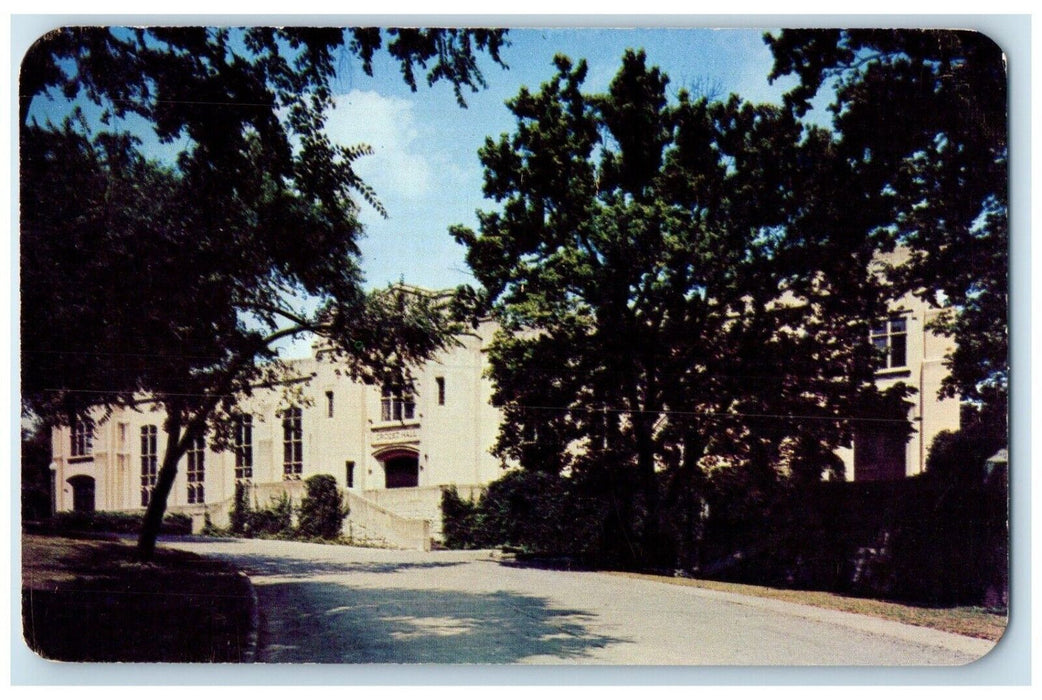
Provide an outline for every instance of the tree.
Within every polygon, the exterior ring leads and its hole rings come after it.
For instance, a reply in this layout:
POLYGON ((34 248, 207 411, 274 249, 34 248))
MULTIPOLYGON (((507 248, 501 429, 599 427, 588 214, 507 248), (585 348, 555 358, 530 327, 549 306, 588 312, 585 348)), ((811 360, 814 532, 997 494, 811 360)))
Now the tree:
POLYGON ((327 473, 309 477, 305 482, 306 494, 301 503, 297 534, 306 538, 320 538, 328 540, 336 540, 340 535, 344 519, 350 510, 343 503, 343 495, 337 487, 335 478, 327 473))
POLYGON ((949 371, 941 392, 978 405, 995 433, 1005 436, 1008 393, 1008 184, 1007 79, 1002 49, 981 33, 944 30, 829 30, 805 29, 764 36, 776 59, 770 79, 795 74, 800 82, 786 95, 786 103, 795 114, 804 115, 818 92, 831 89, 835 158, 851 176, 844 181, 850 195, 869 205, 863 215, 847 221, 851 235, 876 237, 884 246, 902 245, 909 251, 909 262, 888 271, 898 293, 911 293, 932 304, 949 307, 933 327, 958 342, 946 361, 949 371))
MULTIPOLYGON (((838 279, 822 273, 833 263, 793 221, 812 215, 802 205, 810 190, 819 186, 814 156, 829 144, 820 134, 805 140, 800 123, 786 110, 731 99, 713 103, 681 93, 673 104, 666 97, 667 76, 645 64, 644 53, 629 51, 607 94, 583 94, 586 65, 557 57, 557 75, 534 94, 524 88, 508 105, 518 120, 515 132, 487 142, 479 154, 485 168, 485 193, 500 209, 479 213, 480 233, 457 226, 452 233, 468 248, 468 260, 502 326, 488 354, 495 386, 493 399, 506 413, 495 449, 531 469, 568 472, 584 483, 607 484, 609 541, 622 542, 626 562, 667 563, 661 537, 662 500, 691 503, 698 497, 706 459, 773 473, 780 463, 819 479, 833 448, 850 437, 850 407, 872 381, 873 356, 867 345, 869 318, 882 305, 878 281, 866 272, 872 250, 865 250, 860 274, 838 279), (662 491, 658 467, 665 466, 666 488, 662 491)), ((900 386, 890 396, 899 403, 908 392, 900 386)))
POLYGON ((51 460, 51 428, 45 423, 41 422, 31 426, 23 426, 21 433, 21 508, 23 520, 37 520, 50 516, 52 499, 50 479, 51 473, 49 468, 51 460))
POLYGON ((228 434, 223 418, 234 412, 235 398, 280 381, 274 342, 308 332, 328 338, 331 354, 357 376, 371 379, 393 367, 406 374, 408 366, 452 342, 457 327, 445 313, 448 299, 401 288, 365 294, 357 264, 358 196, 382 210, 374 192, 355 175, 352 165, 368 148, 333 145, 323 131, 338 54, 358 56, 369 73, 373 56, 383 45, 400 63, 405 81, 416 89, 415 68, 427 69, 426 82, 449 81, 462 105, 464 89, 485 85, 475 55, 484 51, 497 63, 504 34, 498 30, 352 29, 72 28, 49 34, 32 47, 23 62, 20 82, 22 339, 22 392, 26 410, 65 423, 100 409, 151 402, 165 408, 167 445, 139 540, 139 555, 149 559, 179 462, 190 444, 208 432, 219 447, 228 434), (175 164, 157 164, 142 155, 141 141, 126 130, 126 119, 142 120, 161 141, 184 143, 175 164), (70 115, 60 126, 31 119, 35 99, 66 99, 70 115), (95 121, 75 106, 91 103, 101 112, 95 121))

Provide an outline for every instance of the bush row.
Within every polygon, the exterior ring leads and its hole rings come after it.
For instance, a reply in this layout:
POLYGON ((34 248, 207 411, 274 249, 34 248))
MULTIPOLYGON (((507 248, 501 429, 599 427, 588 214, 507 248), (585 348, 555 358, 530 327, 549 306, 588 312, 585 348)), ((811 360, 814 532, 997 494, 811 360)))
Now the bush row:
POLYGON ((647 516, 639 499, 620 497, 626 484, 607 470, 596 478, 565 477, 528 471, 513 471, 491 484, 477 502, 462 500, 452 488, 442 494, 444 544, 451 548, 511 547, 522 553, 567 557, 584 566, 680 571, 699 577, 775 586, 806 588, 889 598, 936 605, 969 604, 1003 607, 1008 578, 1008 537, 1005 480, 979 481, 942 472, 891 482, 818 482, 798 486, 772 473, 728 467, 711 473, 693 493, 678 499, 668 474, 662 474, 660 540, 654 552, 642 551, 631 533, 640 532, 647 516))
MULTIPOLYGON (((343 522, 349 512, 343 501, 343 496, 337 488, 335 478, 329 475, 317 475, 305 480, 306 494, 302 499, 299 507, 294 506, 288 494, 273 498, 267 507, 256 509, 251 505, 251 495, 249 487, 244 484, 237 484, 233 508, 230 514, 230 530, 232 534, 248 537, 266 536, 294 539, 334 541, 340 539, 343 522)), ((216 534, 216 530, 210 526, 209 531, 216 534)))
POLYGON ((934 605, 979 604, 1002 606, 1008 568, 1008 536, 1005 488, 994 484, 964 483, 958 486, 925 475, 899 481, 858 483, 836 482, 817 484, 799 491, 783 489, 770 495, 760 515, 729 510, 730 500, 718 497, 710 503, 699 554, 700 575, 747 583, 806 588, 897 599, 934 605))
POLYGON ((619 543, 612 535, 611 504, 604 494, 591 489, 581 480, 540 472, 513 470, 489 485, 480 498, 475 501, 461 499, 454 488, 445 489, 442 496, 443 538, 446 547, 458 549, 506 547, 526 556, 565 557, 582 566, 610 565, 625 555, 617 551, 619 543))
MULTIPOLYGON (((58 534, 73 532, 105 532, 123 534, 136 534, 140 532, 143 519, 143 513, 94 511, 95 512, 60 512, 42 522, 41 529, 58 534)), ((192 522, 189 515, 170 513, 164 517, 161 532, 165 534, 191 534, 192 522)))

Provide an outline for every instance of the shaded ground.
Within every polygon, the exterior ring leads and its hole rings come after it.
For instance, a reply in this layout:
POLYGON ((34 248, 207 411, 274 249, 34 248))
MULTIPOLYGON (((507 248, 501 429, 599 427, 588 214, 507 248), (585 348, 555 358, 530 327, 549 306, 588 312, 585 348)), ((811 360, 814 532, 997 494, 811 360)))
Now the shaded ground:
POLYGON ((246 660, 250 627, 250 594, 248 582, 227 564, 182 551, 157 548, 154 563, 135 562, 133 546, 126 542, 22 535, 22 566, 23 635, 29 647, 45 658, 64 661, 187 662, 236 662, 246 660))
POLYGON ((348 585, 331 581, 291 581, 263 585, 266 612, 260 641, 262 661, 271 662, 393 663, 515 663, 534 658, 574 664, 587 659, 592 651, 623 640, 591 630, 589 623, 595 615, 583 609, 558 607, 546 598, 503 591, 483 593, 394 587, 386 589, 348 585))

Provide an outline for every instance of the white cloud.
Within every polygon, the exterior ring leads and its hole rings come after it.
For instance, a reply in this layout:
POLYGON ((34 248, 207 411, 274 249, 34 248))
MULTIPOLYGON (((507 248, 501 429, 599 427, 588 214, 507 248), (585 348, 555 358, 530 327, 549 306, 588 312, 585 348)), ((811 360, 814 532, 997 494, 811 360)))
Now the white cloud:
POLYGON ((364 143, 372 147, 374 154, 357 160, 355 170, 362 179, 376 190, 377 194, 385 203, 392 198, 419 199, 428 195, 434 183, 434 168, 419 147, 420 134, 414 115, 414 104, 408 100, 383 96, 375 92, 353 90, 349 94, 337 96, 335 107, 329 112, 326 129, 329 136, 335 143, 350 146, 364 143))

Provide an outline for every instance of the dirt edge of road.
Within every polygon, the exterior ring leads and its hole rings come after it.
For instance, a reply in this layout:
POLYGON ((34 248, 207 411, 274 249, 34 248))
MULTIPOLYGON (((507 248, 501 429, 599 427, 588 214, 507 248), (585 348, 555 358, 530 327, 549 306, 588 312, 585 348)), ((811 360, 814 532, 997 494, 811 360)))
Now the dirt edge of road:
POLYGON ((995 642, 1003 636, 1008 623, 1008 614, 991 612, 979 607, 926 607, 873 599, 847 596, 821 591, 803 591, 689 578, 627 572, 613 571, 610 575, 657 581, 665 584, 691 587, 732 594, 777 600, 834 611, 858 614, 904 624, 995 642))

